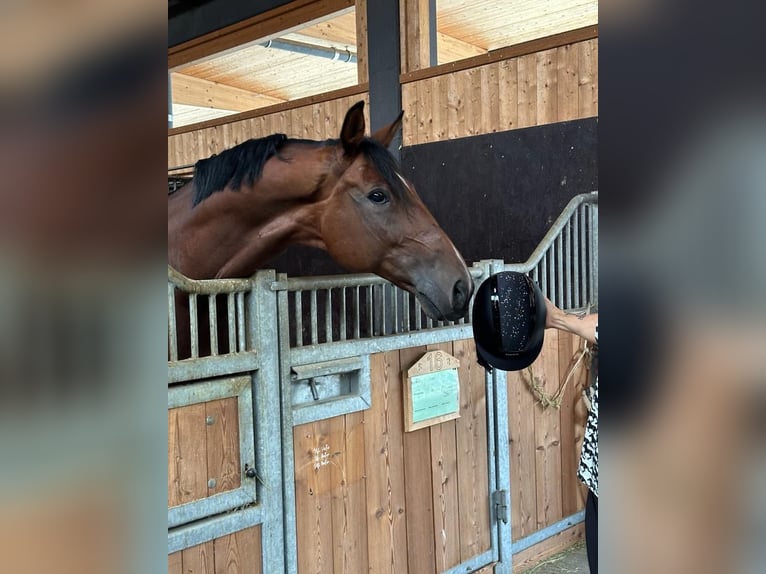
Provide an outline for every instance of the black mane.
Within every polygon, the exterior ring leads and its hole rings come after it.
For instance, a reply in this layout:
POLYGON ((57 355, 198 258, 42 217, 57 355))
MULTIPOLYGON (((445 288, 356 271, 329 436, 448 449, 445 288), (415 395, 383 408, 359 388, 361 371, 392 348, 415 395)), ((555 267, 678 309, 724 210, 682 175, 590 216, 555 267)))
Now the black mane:
MULTIPOLYGON (((252 185, 261 177, 264 166, 271 157, 278 156, 278 152, 285 143, 302 143, 320 146, 337 144, 338 140, 315 141, 299 139, 289 139, 283 134, 275 134, 262 138, 249 140, 209 158, 198 161, 195 165, 193 207, 214 193, 228 187, 237 191, 243 184, 252 185)), ((406 190, 400 178, 400 169, 394 157, 382 144, 366 137, 360 145, 360 151, 369 158, 375 168, 383 177, 394 195, 400 199, 406 197, 406 190)))
POLYGON ((240 188, 243 184, 252 185, 261 175, 265 164, 269 159, 277 154, 279 149, 287 140, 287 136, 283 134, 275 134, 262 138, 249 140, 209 158, 200 160, 195 164, 194 177, 194 189, 193 207, 215 192, 223 189, 228 186, 235 190, 240 188))

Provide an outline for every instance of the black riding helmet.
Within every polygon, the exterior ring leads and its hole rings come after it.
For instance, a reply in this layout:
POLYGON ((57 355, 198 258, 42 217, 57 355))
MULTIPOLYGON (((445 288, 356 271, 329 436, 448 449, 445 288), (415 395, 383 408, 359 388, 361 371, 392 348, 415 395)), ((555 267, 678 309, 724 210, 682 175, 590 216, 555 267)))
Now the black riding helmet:
POLYGON ((516 272, 501 272, 491 276, 479 287, 474 300, 472 314, 472 324, 479 364, 490 370, 494 368, 506 371, 516 371, 526 368, 537 358, 543 345, 546 316, 546 305, 539 287, 526 275, 516 272))

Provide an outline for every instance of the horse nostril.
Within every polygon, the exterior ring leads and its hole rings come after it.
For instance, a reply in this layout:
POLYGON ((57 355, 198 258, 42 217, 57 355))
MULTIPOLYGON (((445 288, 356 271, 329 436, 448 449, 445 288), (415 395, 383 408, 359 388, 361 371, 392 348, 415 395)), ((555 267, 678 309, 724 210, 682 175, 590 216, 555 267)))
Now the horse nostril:
POLYGON ((469 294, 469 288, 467 283, 461 279, 456 282, 453 288, 452 301, 453 305, 453 309, 462 311, 464 310, 468 300, 469 294))

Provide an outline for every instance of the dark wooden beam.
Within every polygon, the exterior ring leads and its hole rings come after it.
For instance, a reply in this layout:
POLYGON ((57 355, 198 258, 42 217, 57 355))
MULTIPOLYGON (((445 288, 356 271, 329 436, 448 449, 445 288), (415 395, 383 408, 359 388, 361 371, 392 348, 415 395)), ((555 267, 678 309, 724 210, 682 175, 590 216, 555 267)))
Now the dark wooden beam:
MULTIPOLYGON (((367 1, 367 24, 370 114, 371 132, 383 127, 393 121, 402 110, 401 91, 399 82, 400 66, 399 1, 367 1)), ((401 144, 401 133, 398 133, 390 146, 397 158, 401 144)))
POLYGON ((181 3, 176 6, 169 4, 168 34, 168 46, 171 47, 226 27, 288 3, 292 0, 261 0, 257 2, 243 2, 239 0, 211 0, 206 2, 181 3))

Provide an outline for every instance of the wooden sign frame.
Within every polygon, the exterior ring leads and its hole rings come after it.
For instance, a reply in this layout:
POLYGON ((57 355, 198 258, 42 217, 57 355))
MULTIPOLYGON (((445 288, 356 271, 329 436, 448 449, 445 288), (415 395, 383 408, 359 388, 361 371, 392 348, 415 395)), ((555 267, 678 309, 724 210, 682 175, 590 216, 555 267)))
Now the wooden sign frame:
POLYGON ((403 393, 404 405, 404 423, 406 433, 460 417, 460 383, 458 371, 460 364, 458 359, 444 351, 438 350, 426 352, 419 360, 403 373, 404 383, 403 393))

